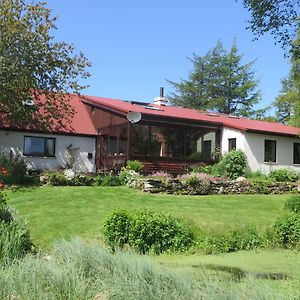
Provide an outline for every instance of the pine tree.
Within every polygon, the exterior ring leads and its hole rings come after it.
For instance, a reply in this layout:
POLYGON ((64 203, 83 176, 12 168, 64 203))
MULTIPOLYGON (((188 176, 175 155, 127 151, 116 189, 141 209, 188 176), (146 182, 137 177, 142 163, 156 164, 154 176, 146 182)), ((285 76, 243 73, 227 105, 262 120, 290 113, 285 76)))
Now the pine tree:
POLYGON ((179 106, 206 110, 212 110, 233 115, 250 116, 254 114, 254 106, 260 99, 260 95, 257 89, 257 82, 254 78, 254 71, 251 69, 255 61, 242 65, 242 55, 238 53, 236 42, 234 41, 229 52, 226 51, 219 40, 217 45, 209 51, 203 56, 194 55, 190 60, 193 64, 193 70, 189 73, 189 78, 178 83, 171 81, 167 81, 175 88, 175 92, 170 95, 170 99, 173 104, 179 106))

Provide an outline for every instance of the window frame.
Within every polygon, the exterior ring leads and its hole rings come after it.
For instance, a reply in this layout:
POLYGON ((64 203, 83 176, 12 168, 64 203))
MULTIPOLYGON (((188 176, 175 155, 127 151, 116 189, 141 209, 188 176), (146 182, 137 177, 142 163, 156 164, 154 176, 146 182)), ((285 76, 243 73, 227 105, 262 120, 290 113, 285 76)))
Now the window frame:
POLYGON ((56 138, 50 137, 37 136, 25 135, 23 141, 23 156, 34 157, 55 157, 56 149, 56 138), (42 154, 26 153, 25 152, 25 142, 26 138, 33 138, 40 139, 44 139, 44 151, 42 154), (53 140, 54 145, 53 150, 53 155, 50 154, 45 152, 45 151, 47 147, 47 140, 53 140))
POLYGON ((264 163, 277 163, 277 140, 275 140, 265 139, 264 142, 264 163), (269 142, 275 145, 275 155, 274 153, 275 159, 273 160, 266 160, 266 143, 269 142))
POLYGON ((228 152, 234 150, 236 150, 236 143, 237 139, 235 138, 228 138, 228 152), (231 143, 233 142, 234 140, 234 147, 230 147, 233 145, 231 143))
POLYGON ((298 158, 299 159, 296 163, 296 150, 295 152, 296 146, 300 147, 300 143, 294 142, 293 145, 293 164, 299 165, 300 163, 300 154, 298 158))

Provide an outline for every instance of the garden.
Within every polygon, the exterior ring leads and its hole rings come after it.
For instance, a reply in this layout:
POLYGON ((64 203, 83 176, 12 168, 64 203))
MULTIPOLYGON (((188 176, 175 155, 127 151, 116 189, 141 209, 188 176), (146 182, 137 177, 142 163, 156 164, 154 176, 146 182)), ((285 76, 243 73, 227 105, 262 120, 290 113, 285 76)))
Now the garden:
MULTIPOLYGON (((117 174, 100 174, 96 176, 77 173, 71 170, 44 173, 39 176, 28 174, 25 163, 20 159, 1 158, 1 211, 0 254, 2 267, 0 271, 0 294, 2 299, 199 299, 295 299, 299 298, 300 268, 300 196, 297 190, 299 177, 297 173, 287 170, 274 171, 268 176, 247 171, 246 166, 239 168, 228 167, 228 162, 213 166, 197 166, 188 173, 174 177, 162 172, 148 176, 142 175, 142 163, 135 161, 130 162, 117 174), (212 185, 217 184, 224 186, 226 182, 269 188, 251 190, 246 193, 224 190, 211 193, 212 185), (166 188, 156 187, 156 191, 149 191, 145 187, 149 180, 160 181, 166 188), (171 190, 167 187, 176 184, 182 187, 171 190), (284 185, 292 188, 282 189, 284 185)), ((236 165, 243 166, 239 160, 244 155, 237 151, 232 154, 236 165)))

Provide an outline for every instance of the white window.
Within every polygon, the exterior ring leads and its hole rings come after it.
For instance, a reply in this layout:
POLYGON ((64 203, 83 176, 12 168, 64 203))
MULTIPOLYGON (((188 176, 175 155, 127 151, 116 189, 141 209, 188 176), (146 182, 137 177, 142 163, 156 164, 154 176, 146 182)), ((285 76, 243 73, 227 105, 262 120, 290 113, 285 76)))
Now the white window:
POLYGON ((40 137, 26 136, 25 135, 24 140, 23 154, 27 156, 41 156, 54 157, 55 155, 55 138, 40 137))

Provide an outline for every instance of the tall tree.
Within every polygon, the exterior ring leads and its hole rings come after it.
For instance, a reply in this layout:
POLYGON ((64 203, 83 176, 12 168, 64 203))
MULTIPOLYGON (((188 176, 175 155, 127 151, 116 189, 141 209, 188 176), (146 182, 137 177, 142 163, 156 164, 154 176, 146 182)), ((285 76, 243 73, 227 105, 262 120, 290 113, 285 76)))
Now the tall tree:
POLYGON ((0 111, 1 115, 0 122, 8 122, 15 125, 34 127, 38 126, 47 130, 54 124, 61 126, 67 126, 62 120, 70 120, 74 112, 65 93, 77 93, 85 87, 79 83, 81 78, 87 78, 90 74, 85 70, 90 64, 82 53, 76 54, 74 46, 63 42, 56 42, 52 34, 55 29, 56 18, 51 16, 51 10, 47 8, 45 3, 28 4, 23 0, 0 0, 0 111), (26 104, 28 99, 34 100, 35 104, 34 109, 26 104), (39 100, 43 94, 43 101, 39 100))
POLYGON ((251 14, 250 20, 249 21, 250 25, 249 27, 256 36, 258 37, 266 33, 270 33, 275 38, 275 42, 281 44, 284 48, 289 49, 296 34, 298 26, 298 19, 300 4, 300 0, 259 0, 261 1, 253 0, 243 0, 243 4, 248 10, 251 14))
POLYGON ((275 100, 274 104, 277 109, 277 116, 279 120, 284 123, 300 127, 300 30, 298 30, 297 37, 292 43, 291 60, 291 71, 288 78, 282 80, 282 89, 279 96, 275 100))
POLYGON ((204 56, 193 55, 193 58, 189 59, 193 64, 193 70, 191 71, 187 80, 182 80, 178 83, 171 81, 167 81, 175 88, 175 92, 170 95, 170 100, 174 105, 205 110, 206 109, 231 114, 245 116, 251 116, 254 112, 253 106, 259 101, 260 97, 257 87, 257 82, 254 78, 254 71, 251 69, 254 63, 253 61, 244 65, 241 64, 242 57, 239 53, 235 41, 233 43, 229 52, 227 52, 219 40, 217 45, 213 48, 204 56))

